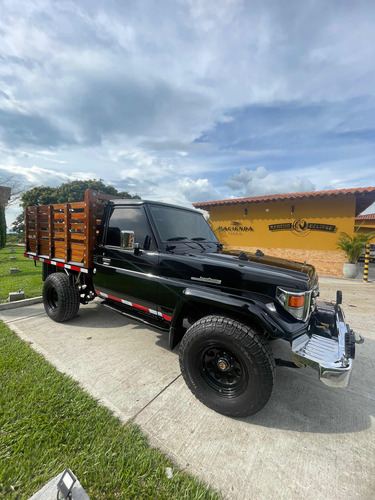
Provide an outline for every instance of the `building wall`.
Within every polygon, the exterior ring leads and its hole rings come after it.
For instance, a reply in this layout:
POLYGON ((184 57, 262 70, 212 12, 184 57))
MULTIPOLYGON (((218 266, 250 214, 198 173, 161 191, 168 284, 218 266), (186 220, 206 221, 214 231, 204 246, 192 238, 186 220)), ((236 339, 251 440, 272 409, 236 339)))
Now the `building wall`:
POLYGON ((341 197, 307 198, 292 201, 282 200, 271 202, 263 202, 247 205, 219 206, 210 208, 210 222, 219 240, 227 247, 253 252, 259 248, 266 254, 279 256, 294 260, 305 261, 315 265, 319 273, 324 274, 342 276, 342 263, 346 260, 344 253, 336 248, 339 233, 343 231, 352 234, 354 229, 355 208, 356 200, 355 195, 346 195, 341 197))
POLYGON ((359 232, 366 233, 371 233, 375 232, 375 220, 371 220, 369 221, 361 221, 360 223, 356 223, 355 226, 355 230, 359 232))

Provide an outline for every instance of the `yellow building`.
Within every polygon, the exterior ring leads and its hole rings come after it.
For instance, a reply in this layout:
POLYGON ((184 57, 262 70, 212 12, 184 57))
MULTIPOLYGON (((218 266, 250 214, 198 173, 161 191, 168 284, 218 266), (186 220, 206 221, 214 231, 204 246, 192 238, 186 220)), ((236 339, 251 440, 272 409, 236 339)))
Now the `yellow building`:
POLYGON ((344 253, 335 246, 340 232, 354 233, 355 218, 375 201, 375 187, 360 188, 273 195, 195 203, 194 206, 208 211, 211 225, 220 242, 230 249, 239 249, 250 252, 260 249, 266 254, 299 261, 305 261, 315 266, 320 274, 341 276, 343 264, 346 260, 344 253))

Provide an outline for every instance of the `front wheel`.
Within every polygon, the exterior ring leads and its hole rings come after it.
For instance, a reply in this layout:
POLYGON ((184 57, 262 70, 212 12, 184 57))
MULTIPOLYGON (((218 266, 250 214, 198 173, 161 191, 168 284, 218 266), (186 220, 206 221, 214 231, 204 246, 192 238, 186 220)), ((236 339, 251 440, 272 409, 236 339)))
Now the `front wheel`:
POLYGON ((186 383, 195 396, 208 407, 224 415, 235 417, 243 417, 251 415, 262 409, 268 401, 273 389, 275 374, 275 364, 271 349, 267 341, 254 330, 238 321, 216 315, 205 317, 193 324, 182 339, 180 349, 180 368, 186 383))
POLYGON ((43 301, 46 312, 50 318, 57 322, 63 322, 68 320, 77 315, 79 309, 80 301, 79 290, 70 284, 69 276, 63 273, 54 273, 47 276, 43 288, 43 301))

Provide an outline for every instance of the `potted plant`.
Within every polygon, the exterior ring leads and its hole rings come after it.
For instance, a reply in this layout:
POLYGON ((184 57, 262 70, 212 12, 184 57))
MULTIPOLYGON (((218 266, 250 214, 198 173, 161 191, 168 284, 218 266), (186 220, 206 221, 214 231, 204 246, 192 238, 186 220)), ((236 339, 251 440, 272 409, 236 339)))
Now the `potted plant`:
POLYGON ((375 238, 375 233, 361 233, 357 232, 352 236, 344 232, 341 232, 337 243, 337 247, 345 252, 348 260, 348 262, 343 264, 343 273, 345 277, 354 279, 358 273, 358 266, 357 262, 363 251, 364 246, 375 238))

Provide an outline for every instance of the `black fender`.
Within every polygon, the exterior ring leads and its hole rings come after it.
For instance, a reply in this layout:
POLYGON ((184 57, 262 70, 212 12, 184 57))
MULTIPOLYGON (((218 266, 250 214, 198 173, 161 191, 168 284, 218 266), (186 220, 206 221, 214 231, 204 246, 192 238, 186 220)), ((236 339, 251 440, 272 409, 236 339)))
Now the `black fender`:
POLYGON ((243 318, 243 322, 251 322, 256 324, 273 338, 282 338, 290 340, 295 336, 295 333, 305 329, 305 324, 298 321, 288 322, 275 311, 274 312, 265 305, 273 302, 271 298, 263 295, 253 293, 251 298, 238 296, 216 291, 212 289, 185 288, 175 308, 169 334, 169 345, 172 350, 180 341, 185 333, 182 327, 182 320, 187 310, 191 307, 207 307, 207 315, 212 314, 212 310, 219 312, 232 317, 243 318))

